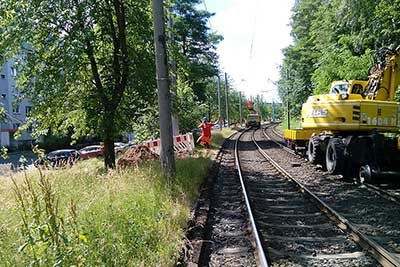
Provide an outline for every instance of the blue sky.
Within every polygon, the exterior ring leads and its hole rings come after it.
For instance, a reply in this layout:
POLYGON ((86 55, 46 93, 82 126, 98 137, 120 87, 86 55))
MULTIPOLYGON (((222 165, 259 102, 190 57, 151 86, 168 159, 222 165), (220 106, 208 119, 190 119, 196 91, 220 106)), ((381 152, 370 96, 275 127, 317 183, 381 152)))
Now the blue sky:
MULTIPOLYGON (((224 36, 224 40, 220 43, 217 51, 220 57, 221 68, 228 73, 230 77, 234 79, 236 89, 242 91, 248 96, 254 96, 264 91, 263 96, 267 101, 278 100, 279 98, 276 90, 276 86, 270 81, 277 81, 279 78, 279 67, 282 63, 282 54, 281 49, 291 44, 292 40, 289 27, 291 12, 294 0, 281 0, 277 1, 267 0, 204 0, 208 10, 217 14, 210 20, 210 24, 213 30, 224 36)), ((200 6, 204 8, 204 4, 200 6)))

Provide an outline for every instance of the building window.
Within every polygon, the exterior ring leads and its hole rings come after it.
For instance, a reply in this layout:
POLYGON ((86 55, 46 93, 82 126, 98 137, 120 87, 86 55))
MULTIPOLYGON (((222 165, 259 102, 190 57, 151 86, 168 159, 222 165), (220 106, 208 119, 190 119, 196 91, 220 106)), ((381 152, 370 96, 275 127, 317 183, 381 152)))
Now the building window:
POLYGON ((28 115, 29 115, 30 111, 31 113, 32 107, 30 106, 26 106, 25 109, 25 114, 28 115))
POLYGON ((1 94, 1 98, 5 99, 6 98, 6 94, 1 94))
POLYGON ((3 79, 5 79, 5 75, 3 74, 1 74, 0 77, 3 79))
POLYGON ((32 125, 31 127, 30 125, 27 129, 27 133, 32 133, 33 131, 32 125))
POLYGON ((14 123, 13 125, 13 129, 18 130, 19 126, 20 128, 20 123, 14 123))
POLYGON ((14 105, 12 111, 15 113, 19 113, 20 112, 19 107, 19 105, 15 105, 15 107, 14 105))

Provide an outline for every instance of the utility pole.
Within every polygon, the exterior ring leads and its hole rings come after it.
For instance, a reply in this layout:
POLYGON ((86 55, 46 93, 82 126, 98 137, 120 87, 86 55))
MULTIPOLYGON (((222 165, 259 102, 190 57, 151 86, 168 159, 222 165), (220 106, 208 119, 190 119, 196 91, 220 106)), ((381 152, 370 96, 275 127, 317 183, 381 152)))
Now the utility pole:
POLYGON ((225 90, 226 106, 226 113, 227 127, 231 126, 230 125, 229 120, 229 100, 228 91, 227 78, 227 74, 225 71, 225 90))
MULTIPOLYGON (((171 75, 172 73, 171 82, 172 106, 173 106, 172 111, 172 127, 173 135, 179 135, 179 120, 178 115, 176 112, 176 107, 174 104, 177 98, 177 92, 176 88, 177 80, 177 68, 175 59, 172 53, 171 60, 171 75)), ((167 8, 170 14, 169 14, 168 18, 169 38, 171 45, 174 43, 175 37, 174 39, 173 24, 173 20, 172 15, 173 9, 171 6, 167 8)))
POLYGON ((207 95, 206 98, 207 96, 208 108, 208 117, 210 122, 212 121, 212 117, 211 119, 212 113, 212 107, 211 96, 207 95))
POLYGON ((241 127, 242 124, 242 98, 241 91, 239 91, 239 110, 240 119, 239 121, 241 127))
POLYGON ((166 40, 164 22, 164 15, 163 0, 152 0, 152 5, 154 29, 155 58, 156 66, 156 75, 158 94, 158 99, 161 142, 161 162, 163 174, 166 177, 174 179, 176 174, 174 152, 172 129, 171 111, 171 107, 168 72, 166 46, 166 40))
POLYGON ((274 98, 272 101, 272 120, 274 123, 275 119, 275 111, 274 98))
POLYGON ((287 91, 287 128, 290 129, 290 109, 289 96, 290 82, 289 80, 290 76, 289 69, 287 69, 287 78, 286 76, 287 80, 287 89, 286 87, 287 91))
POLYGON ((218 117, 220 128, 221 131, 222 129, 222 125, 221 108, 221 100, 220 83, 220 77, 218 73, 217 78, 217 87, 218 103, 218 117))

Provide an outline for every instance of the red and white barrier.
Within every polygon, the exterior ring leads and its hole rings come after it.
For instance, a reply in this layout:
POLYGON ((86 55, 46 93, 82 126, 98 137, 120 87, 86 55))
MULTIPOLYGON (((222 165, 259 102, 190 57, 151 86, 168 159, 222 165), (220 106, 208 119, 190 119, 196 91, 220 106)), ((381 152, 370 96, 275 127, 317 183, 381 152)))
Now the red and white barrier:
MULTIPOLYGON (((192 133, 188 133, 186 134, 175 136, 173 137, 174 141, 174 149, 175 153, 182 152, 189 152, 189 153, 193 151, 195 146, 193 135, 192 133)), ((145 145, 152 151, 157 154, 160 155, 161 151, 161 143, 160 139, 157 139, 153 140, 145 141, 144 144, 145 145)))

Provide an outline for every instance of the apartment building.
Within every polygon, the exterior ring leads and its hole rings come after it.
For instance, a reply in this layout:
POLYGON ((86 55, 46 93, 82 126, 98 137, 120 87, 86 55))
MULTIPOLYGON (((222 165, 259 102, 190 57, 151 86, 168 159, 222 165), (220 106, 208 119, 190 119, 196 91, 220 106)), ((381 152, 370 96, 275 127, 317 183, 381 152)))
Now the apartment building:
POLYGON ((0 106, 4 109, 6 114, 5 119, 0 121, 0 146, 12 147, 17 148, 23 144, 30 143, 33 139, 30 134, 31 130, 24 131, 20 137, 17 140, 14 135, 18 128, 26 123, 26 118, 32 108, 32 106, 29 99, 24 99, 20 101, 16 101, 20 95, 20 91, 16 89, 16 83, 15 78, 18 71, 14 63, 14 60, 9 60, 5 62, 0 70, 0 106))

